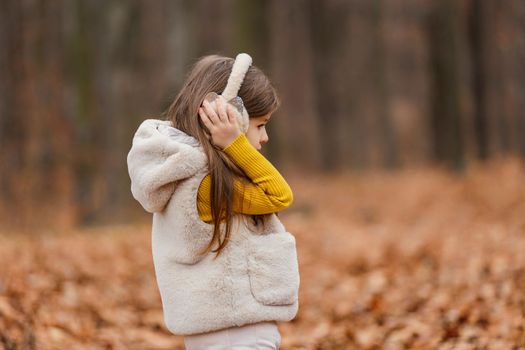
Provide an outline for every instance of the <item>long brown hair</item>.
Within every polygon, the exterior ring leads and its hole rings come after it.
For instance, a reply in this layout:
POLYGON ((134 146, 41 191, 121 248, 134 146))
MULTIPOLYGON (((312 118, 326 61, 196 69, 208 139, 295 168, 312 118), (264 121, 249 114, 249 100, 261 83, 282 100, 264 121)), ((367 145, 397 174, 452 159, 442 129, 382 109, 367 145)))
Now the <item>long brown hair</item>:
MULTIPOLYGON (((165 114, 168 120, 172 122, 174 127, 196 138, 201 144, 208 159, 211 180, 210 199, 211 214, 214 226, 212 238, 203 254, 211 251, 216 252, 218 256, 229 240, 232 226, 233 213, 232 208, 234 189, 234 180, 247 181, 246 176, 227 155, 211 143, 205 127, 198 115, 198 110, 208 92, 222 93, 225 88, 235 59, 216 55, 209 55, 201 58, 195 63, 184 83, 181 90, 165 114), (225 224, 224 233, 220 233, 220 224, 223 220, 225 224), (217 243, 218 247, 213 251, 212 247, 217 243)), ((257 117, 266 115, 275 111, 279 107, 280 102, 275 89, 269 80, 260 69, 252 65, 247 72, 238 93, 250 117, 257 117)))

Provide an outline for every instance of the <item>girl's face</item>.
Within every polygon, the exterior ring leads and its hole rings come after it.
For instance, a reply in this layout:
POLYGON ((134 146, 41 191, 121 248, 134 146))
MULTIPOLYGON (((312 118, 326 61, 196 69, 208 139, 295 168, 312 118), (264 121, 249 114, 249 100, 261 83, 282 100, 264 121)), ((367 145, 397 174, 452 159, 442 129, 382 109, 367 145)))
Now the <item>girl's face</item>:
POLYGON ((271 117, 271 113, 267 114, 268 115, 257 117, 249 118, 249 127, 246 133, 246 137, 247 137, 251 145, 255 147, 256 149, 260 151, 262 146, 267 143, 269 139, 266 130, 265 126, 271 117))

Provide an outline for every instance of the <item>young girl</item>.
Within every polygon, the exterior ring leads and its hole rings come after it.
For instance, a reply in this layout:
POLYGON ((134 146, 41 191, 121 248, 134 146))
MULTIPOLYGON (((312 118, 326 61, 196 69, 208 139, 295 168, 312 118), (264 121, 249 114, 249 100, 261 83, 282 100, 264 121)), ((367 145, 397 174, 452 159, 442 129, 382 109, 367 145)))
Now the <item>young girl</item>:
POLYGON ((147 211, 153 213, 152 238, 152 251, 157 281, 161 296, 166 327, 173 333, 183 335, 187 349, 278 349, 281 339, 275 321, 288 321, 294 318, 298 309, 299 276, 294 237, 285 230, 275 213, 289 206, 292 201, 292 190, 277 170, 258 151, 269 140, 264 127, 280 104, 275 90, 265 75, 256 67, 251 65, 251 56, 240 54, 234 59, 214 55, 204 57, 196 63, 175 100, 170 107, 165 121, 150 119, 143 122, 137 130, 127 159, 133 195, 147 211))

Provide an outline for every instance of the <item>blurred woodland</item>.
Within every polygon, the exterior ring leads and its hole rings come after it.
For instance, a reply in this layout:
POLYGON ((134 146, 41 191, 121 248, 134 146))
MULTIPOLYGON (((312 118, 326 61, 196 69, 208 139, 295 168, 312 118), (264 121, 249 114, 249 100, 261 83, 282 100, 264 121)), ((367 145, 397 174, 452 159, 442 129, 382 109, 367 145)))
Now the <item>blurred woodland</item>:
POLYGON ((279 91, 284 104, 272 120, 267 155, 281 169, 300 169, 308 171, 386 169, 442 164, 460 171, 475 160, 510 154, 523 157, 525 150, 525 2, 518 0, 290 0, 153 1, 93 0, 1 0, 0 11, 0 220, 16 226, 90 224, 127 221, 142 214, 131 198, 125 158, 134 132, 143 118, 160 116, 176 95, 191 64, 204 54, 218 53, 233 57, 239 52, 251 53, 255 64, 267 72, 279 91))

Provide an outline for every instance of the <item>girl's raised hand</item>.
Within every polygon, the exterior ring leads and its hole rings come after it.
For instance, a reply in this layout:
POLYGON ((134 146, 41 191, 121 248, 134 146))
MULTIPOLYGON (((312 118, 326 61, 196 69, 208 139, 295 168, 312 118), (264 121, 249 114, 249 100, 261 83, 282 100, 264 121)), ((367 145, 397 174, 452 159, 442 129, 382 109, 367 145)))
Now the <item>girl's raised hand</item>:
POLYGON ((206 100, 204 100, 202 107, 200 107, 198 112, 201 119, 210 132, 213 144, 223 149, 232 143, 241 133, 235 113, 232 106, 228 104, 220 97, 214 100, 214 104, 216 108, 214 109, 212 104, 206 100))

